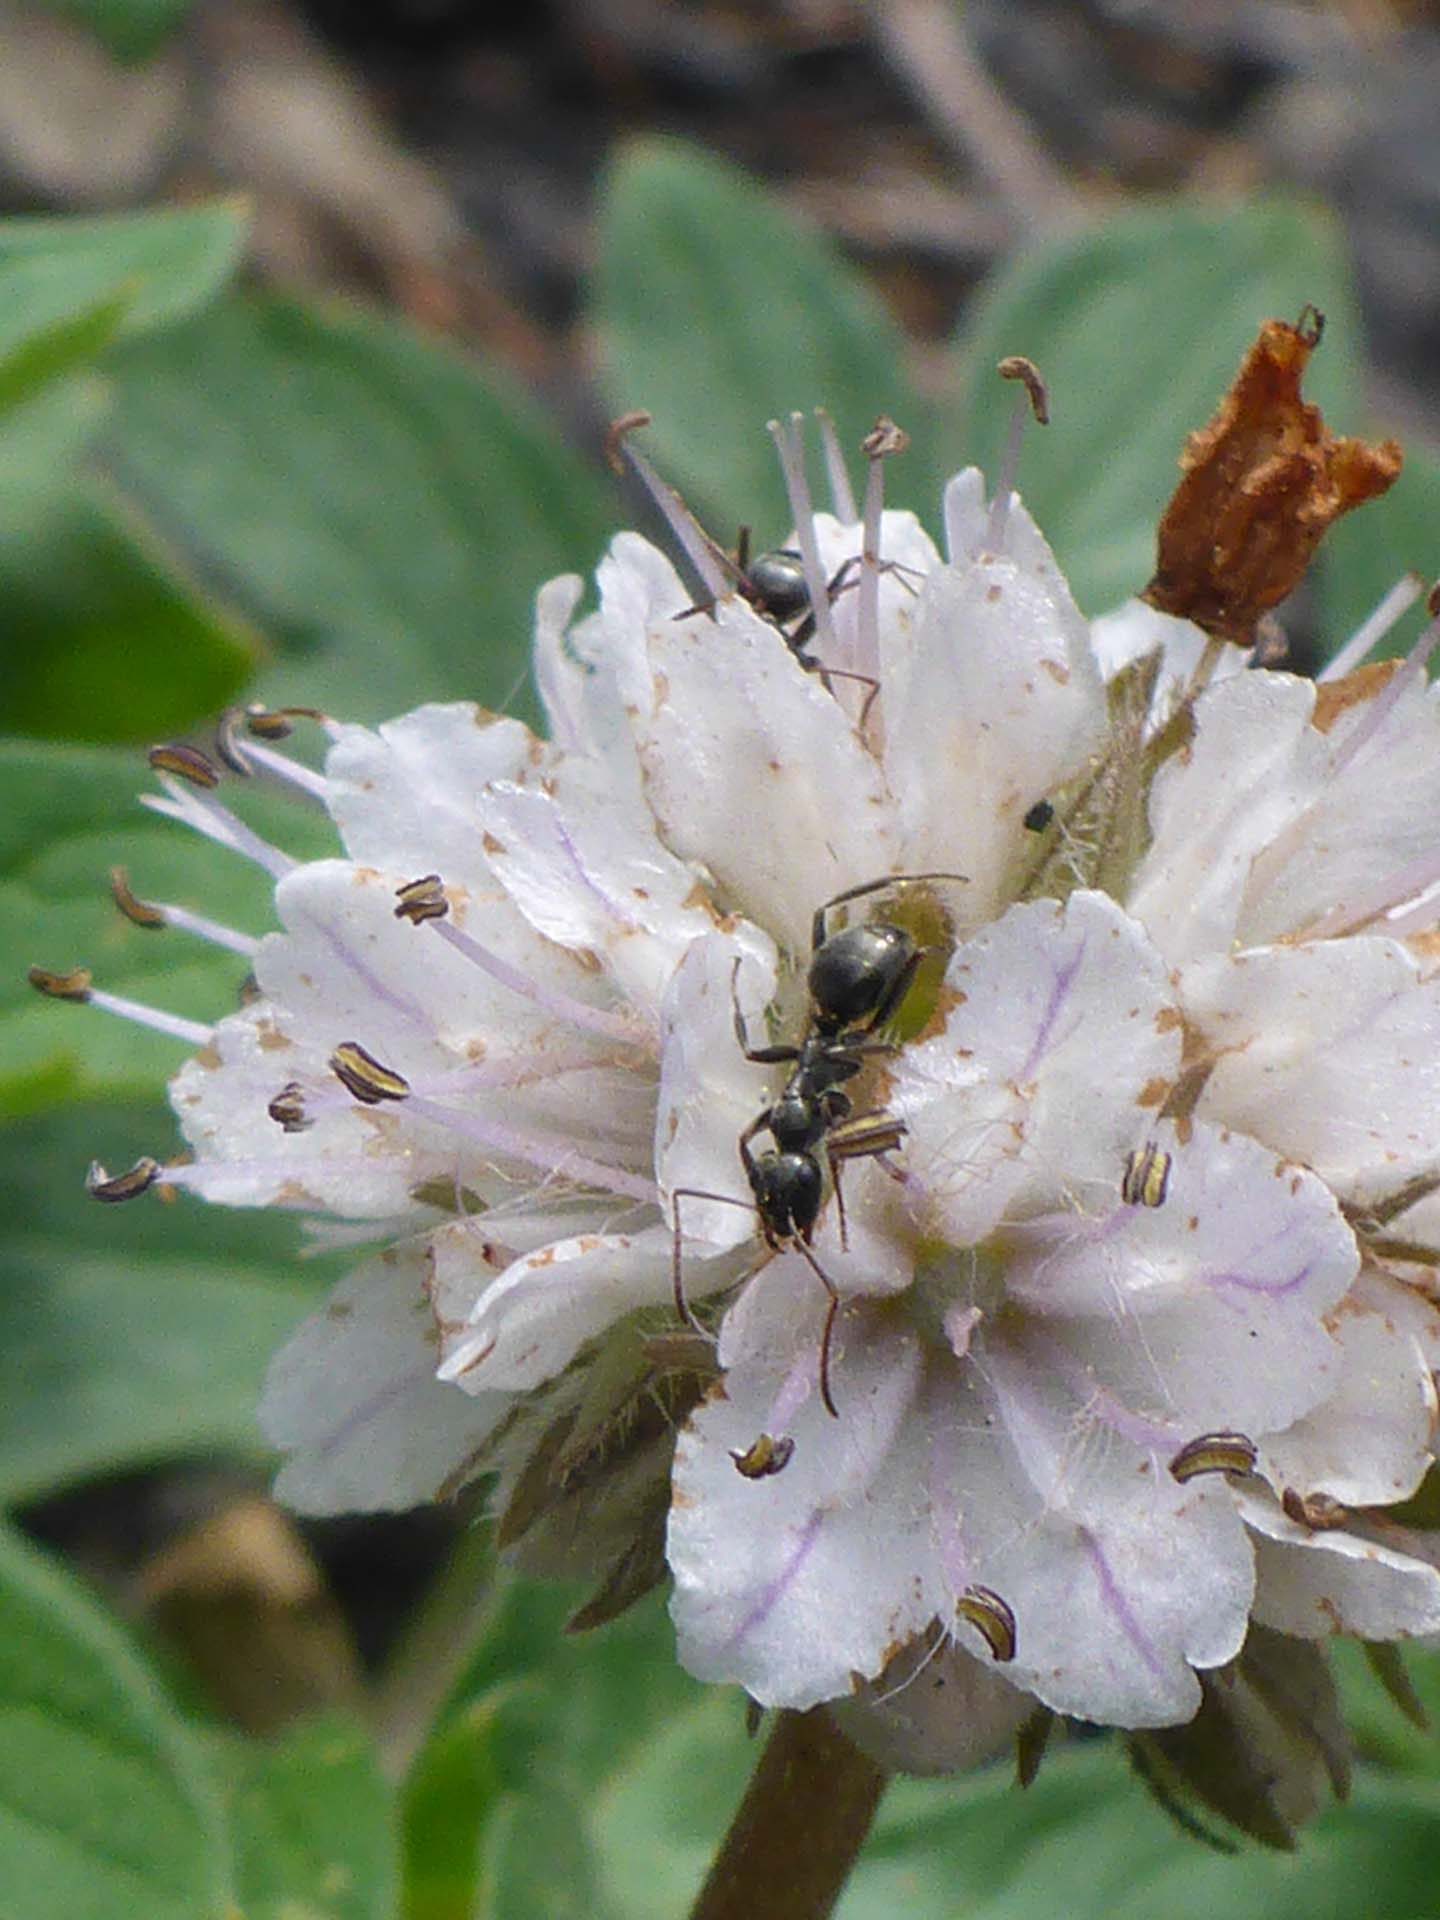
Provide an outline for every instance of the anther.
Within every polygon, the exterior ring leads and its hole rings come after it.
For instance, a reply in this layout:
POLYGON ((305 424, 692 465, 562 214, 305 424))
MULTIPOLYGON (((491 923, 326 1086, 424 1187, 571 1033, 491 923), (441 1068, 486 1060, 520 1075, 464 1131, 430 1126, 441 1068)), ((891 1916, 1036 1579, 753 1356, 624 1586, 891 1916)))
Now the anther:
POLYGON ((1339 1529, 1347 1525, 1351 1517, 1348 1509, 1332 1496, 1320 1491, 1303 1495, 1293 1488, 1286 1488, 1281 1495, 1282 1510, 1293 1522, 1311 1531, 1326 1531, 1339 1529))
POLYGON ((1157 1208, 1165 1203, 1174 1157, 1152 1141, 1128 1154, 1121 1180, 1121 1197, 1126 1205, 1157 1208))
POLYGON ((623 477, 626 469, 626 449, 624 444, 628 435, 651 425, 653 416, 646 410, 633 410, 622 415, 611 422, 604 439, 604 454, 608 465, 617 476, 623 477))
POLYGON ((143 1156, 127 1172, 111 1177, 99 1162, 93 1162, 87 1176, 87 1189, 92 1198, 105 1203, 117 1203, 135 1198, 149 1190, 160 1177, 162 1170, 160 1162, 150 1156, 143 1156))
POLYGON ((1184 1445, 1169 1462, 1169 1471, 1176 1482, 1182 1485, 1199 1476, 1210 1473, 1248 1474, 1254 1471, 1257 1455, 1255 1444, 1244 1434, 1231 1431, 1219 1431, 1199 1436, 1184 1445))
POLYGON ((163 908, 139 899, 132 891, 126 869, 118 866, 111 869, 109 878, 112 897, 117 908, 132 923, 145 929, 164 929, 169 923, 163 908))
POLYGON ((1017 1627, 1014 1613, 1006 1601, 991 1589, 973 1584, 966 1588, 956 1602, 956 1613, 978 1631, 985 1640, 995 1660, 1001 1663, 1013 1662, 1017 1649, 1017 1627))
POLYGON ((378 1061, 355 1041, 346 1041, 336 1048, 329 1061, 330 1068, 356 1099, 367 1105, 376 1105, 389 1100, 403 1100, 409 1096, 411 1089, 408 1081, 378 1061))
POLYGON ((35 965, 28 969, 27 979, 32 986, 49 997, 81 1003, 90 1000, 92 987, 92 974, 90 968, 78 967, 64 973, 54 972, 35 965))
POLYGON ((293 721, 297 719, 309 719, 322 724, 328 719, 323 710, 305 706, 290 706, 279 709, 269 709, 258 703, 252 703, 243 710, 246 730, 259 739, 268 741, 283 740, 293 732, 293 721))
POLYGON ((214 789, 220 784, 220 773, 211 760, 197 749, 184 744, 170 743, 150 747, 147 756, 148 763, 153 770, 169 773, 203 789, 214 789))
POLYGON ((1440 619, 1440 580, 1438 579, 1427 594, 1425 603, 1427 614, 1433 619, 1440 619))
POLYGON ((417 926, 427 921, 447 918, 450 905, 445 894, 441 877, 437 874, 430 874, 405 884, 395 891, 399 903, 394 910, 395 917, 407 920, 417 926))
POLYGON ((763 1431, 747 1449, 731 1449, 731 1457, 739 1473, 748 1479, 759 1479, 774 1476, 783 1471, 793 1455, 795 1446, 793 1438, 786 1436, 776 1438, 763 1431))
POLYGON ((1295 330, 1305 345, 1312 350, 1320 344, 1325 328, 1325 315, 1310 302, 1302 308, 1295 324, 1295 330))
POLYGON ((910 436, 890 418, 882 415, 878 417, 873 428, 861 442, 861 449, 868 460, 881 460, 907 451, 910 445, 910 436))
POLYGON ((257 1003, 265 996, 253 972, 248 972, 242 980, 237 990, 238 1004, 243 1008, 257 1003))
POLYGON ((1025 356, 1013 355, 1004 358, 998 363, 997 371, 1002 378, 1022 383, 1028 397, 1032 414, 1037 424, 1043 426, 1050 424, 1048 391, 1036 365, 1025 356))
POLYGON ((232 706, 221 715, 215 730, 214 743, 217 756, 228 769, 242 777, 249 778, 253 773, 253 766, 244 756, 243 750, 236 740, 236 733, 245 716, 244 709, 232 706))
POLYGON ((305 1109, 305 1092, 300 1083, 293 1081, 286 1084, 267 1105, 267 1114, 288 1134, 303 1132, 314 1124, 313 1119, 307 1116, 305 1109))

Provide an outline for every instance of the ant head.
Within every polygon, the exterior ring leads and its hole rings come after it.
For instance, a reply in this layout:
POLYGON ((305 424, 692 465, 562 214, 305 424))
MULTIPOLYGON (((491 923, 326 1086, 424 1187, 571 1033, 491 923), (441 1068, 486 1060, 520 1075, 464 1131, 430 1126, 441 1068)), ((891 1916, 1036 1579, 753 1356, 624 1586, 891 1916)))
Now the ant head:
POLYGON ((750 601, 763 616, 783 625, 810 612, 810 597, 801 555, 795 550, 782 548, 756 555, 745 569, 750 601))
POLYGON ((773 1246, 798 1238, 808 1244, 824 1198, 824 1177, 819 1159, 809 1151, 791 1151, 763 1154, 756 1160, 752 1175, 752 1190, 765 1238, 773 1246))

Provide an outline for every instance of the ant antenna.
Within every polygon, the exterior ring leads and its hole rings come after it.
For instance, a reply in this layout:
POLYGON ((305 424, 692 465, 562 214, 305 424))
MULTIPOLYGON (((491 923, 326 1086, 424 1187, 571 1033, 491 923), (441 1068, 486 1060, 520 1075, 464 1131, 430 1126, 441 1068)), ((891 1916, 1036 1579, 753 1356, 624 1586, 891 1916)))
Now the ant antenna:
POLYGON ((1048 391, 1035 364, 1024 356, 1014 355, 1001 360, 996 369, 1002 378, 1021 382, 1025 393, 1016 401, 998 473, 986 531, 986 546, 993 553, 1003 552, 1006 526, 1015 499, 1021 451, 1028 415, 1041 427, 1049 423, 1048 391))

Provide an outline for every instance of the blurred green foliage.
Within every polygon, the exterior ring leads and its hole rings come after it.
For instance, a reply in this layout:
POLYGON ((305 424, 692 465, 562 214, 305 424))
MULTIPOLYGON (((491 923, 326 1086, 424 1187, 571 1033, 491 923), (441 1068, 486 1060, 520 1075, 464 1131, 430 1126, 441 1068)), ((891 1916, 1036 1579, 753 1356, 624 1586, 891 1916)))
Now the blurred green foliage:
MULTIPOLYGON (((177 1206, 101 1212, 81 1191, 92 1152, 116 1167, 168 1140, 160 1094, 182 1048, 28 995, 24 966, 93 964, 101 984, 203 1019, 231 1004, 244 963, 123 922, 106 903, 106 869, 125 863, 140 894, 218 910, 256 934, 270 923, 266 886, 237 862, 137 808, 140 758, 116 745, 204 727, 236 695, 322 704, 361 719, 460 694, 524 709, 530 599, 546 576, 593 566, 609 521, 607 486, 505 379, 388 321, 230 290, 242 216, 223 206, 90 222, 17 221, 0 227, 0 624, 6 638, 6 741, 1 747, 0 1189, 10 1197, 0 1269, 0 1491, 15 1504, 128 1466, 200 1453, 256 1454, 253 1409, 265 1360, 336 1265, 297 1263, 292 1222, 177 1206)), ((325 1719, 268 1744, 220 1732, 177 1698, 78 1580, 7 1532, 0 1539, 0 1907, 8 1919, 462 1920, 657 1919, 684 1911, 751 1764, 738 1698, 696 1686, 677 1667, 656 1601, 587 1640, 561 1634, 575 1596, 499 1578, 467 1613, 461 1675, 408 1764, 358 1724, 325 1719)), ((1008 267, 970 314, 942 404, 920 398, 893 325, 842 259, 732 169, 677 145, 649 143, 624 154, 605 187, 592 318, 610 407, 653 409, 652 452, 724 539, 742 521, 775 538, 785 513, 764 419, 792 406, 828 405, 848 446, 885 410, 914 434, 890 496, 934 516, 943 477, 966 459, 995 463, 1015 396, 992 372, 1002 353, 1028 353, 1050 381, 1055 424, 1025 447, 1023 485, 1091 613, 1143 585, 1180 443, 1209 413, 1259 320, 1315 302, 1331 320, 1313 387, 1339 430, 1363 430, 1359 342, 1346 268, 1326 223, 1295 205, 1212 212, 1161 205, 1038 250, 1008 267)), ((844 1920, 1151 1916, 1360 1920, 1430 1913, 1440 1794, 1434 1743, 1401 1722, 1358 1657, 1344 1671, 1366 1765, 1351 1805, 1328 1812, 1294 1858, 1209 1856, 1177 1833, 1130 1781, 1113 1742, 1062 1749, 1023 1796, 1001 1771, 895 1788, 840 1910, 844 1920)), ((1405 566, 1431 562, 1440 468, 1414 448, 1401 490, 1338 534, 1318 590, 1334 644, 1405 566)), ((76 0, 75 9, 128 55, 147 52, 181 8, 76 0)), ((247 818, 300 856, 326 850, 315 822, 246 793, 247 818)), ((1429 1653, 1414 1663, 1420 1694, 1440 1707, 1440 1667, 1429 1653)))

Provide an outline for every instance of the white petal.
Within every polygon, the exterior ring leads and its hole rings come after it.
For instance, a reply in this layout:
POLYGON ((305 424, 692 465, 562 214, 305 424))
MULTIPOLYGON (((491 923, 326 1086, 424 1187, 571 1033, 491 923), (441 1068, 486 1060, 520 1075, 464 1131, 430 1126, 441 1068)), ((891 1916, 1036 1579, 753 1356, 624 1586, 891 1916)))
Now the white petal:
POLYGON ((758 929, 744 926, 735 933, 712 933, 692 944, 673 976, 662 1011, 661 1078, 656 1118, 655 1159, 667 1216, 673 1220, 673 1196, 677 1188, 733 1197, 739 1206, 689 1197, 681 1203, 684 1237, 722 1248, 755 1238, 758 1224, 736 1144, 741 1132, 768 1103, 776 1069, 763 1069, 745 1060, 733 1028, 732 983, 754 1045, 768 1042, 763 1016, 777 989, 774 949, 758 929))
POLYGON ((1433 1460, 1431 1443, 1439 1408, 1427 1354, 1440 1336, 1440 1313, 1411 1289, 1370 1267, 1334 1312, 1331 1322, 1340 1351, 1339 1381, 1323 1403, 1285 1432, 1269 1437, 1260 1447, 1259 1470, 1277 1489, 1293 1488, 1302 1494, 1322 1492, 1347 1505, 1387 1505, 1413 1494, 1433 1460))
POLYGON ((1172 963, 1230 947, 1235 937, 1252 863, 1317 797, 1324 779, 1325 744, 1309 724, 1315 698, 1314 685, 1287 675, 1256 671, 1240 675, 1205 693, 1195 707, 1195 741, 1160 769, 1150 795, 1152 846, 1137 871, 1127 904, 1172 963))
MULTIPOLYGON (((481 1293, 463 1326, 443 1325, 440 1379, 457 1381, 467 1392, 526 1391, 561 1373, 586 1343, 638 1308, 669 1303, 672 1290, 672 1237, 667 1227, 654 1227, 635 1234, 588 1234, 542 1247, 514 1262, 481 1293)), ((436 1290, 451 1299, 474 1283, 475 1269, 484 1267, 484 1248, 463 1228, 442 1230, 433 1240, 436 1290)))
POLYGON ((437 870, 449 884, 482 886, 487 877, 475 804, 488 781, 513 778, 544 750, 521 722, 499 718, 470 703, 424 706, 373 731, 356 726, 344 726, 325 763, 330 809, 353 859, 397 874, 402 882, 437 870))
MULTIPOLYGON (((1401 683, 1359 680, 1372 696, 1342 708, 1325 734, 1319 737, 1326 773, 1306 812, 1254 868, 1236 931, 1246 944, 1258 944, 1300 929, 1342 902, 1368 893, 1375 884, 1436 852, 1433 824, 1440 809, 1440 705, 1422 670, 1400 668, 1401 683), (1352 756, 1351 745, 1369 727, 1379 699, 1387 701, 1382 721, 1352 756)), ((1325 694, 1337 694, 1350 683, 1339 682, 1325 694)))
POLYGON ((824 513, 815 515, 815 530, 823 568, 831 582, 850 563, 841 589, 834 598, 831 611, 836 640, 836 651, 825 656, 825 665, 876 675, 881 657, 894 657, 907 642, 925 578, 939 565, 939 556, 930 537, 913 513, 891 510, 883 513, 877 551, 882 563, 877 584, 877 649, 867 654, 859 633, 860 596, 858 561, 863 547, 863 527, 860 523, 845 524, 824 513))
POLYGON ((378 1256, 340 1283, 324 1308, 307 1320, 271 1364, 260 1409, 260 1421, 271 1441, 289 1455, 276 1482, 276 1497, 299 1512, 312 1514, 402 1509, 433 1500, 452 1475, 466 1467, 509 1403, 500 1395, 469 1396, 435 1379, 436 1332, 426 1296, 423 1242, 410 1242, 378 1256))
POLYGON ((933 1635, 928 1644, 905 1650, 876 1682, 865 1685, 851 1700, 836 1702, 830 1709, 844 1732, 877 1763, 892 1770, 920 1776, 964 1773, 1005 1750, 1038 1703, 1033 1696, 1006 1682, 1002 1669, 951 1644, 937 1648, 933 1635))
POLYGON ((1035 801, 1079 772, 1104 741, 1105 700, 1085 625, 1047 548, 1044 557, 982 554, 964 564, 936 569, 924 584, 910 634, 896 633, 881 660, 887 775, 901 812, 904 867, 917 870, 954 869, 970 876, 964 907, 979 920, 997 908, 1002 879, 1025 845, 1023 817, 1035 801))
POLYGON ((584 589, 578 575, 563 575, 546 583, 537 593, 535 614, 534 671, 537 688, 546 714, 552 741, 563 750, 584 751, 589 747, 584 722, 584 685, 588 671, 568 649, 567 632, 584 589))
POLYGON ((1255 1537, 1257 1581, 1254 1617, 1282 1632, 1313 1640, 1344 1632, 1364 1640, 1395 1640, 1440 1632, 1440 1572, 1421 1559, 1342 1530, 1311 1531, 1291 1521, 1272 1502, 1241 1495, 1240 1508, 1255 1537))
POLYGON ((904 1422, 918 1375, 919 1355, 912 1338, 877 1333, 837 1363, 834 1382, 838 1421, 814 1397, 797 1412, 790 1430, 796 1446, 788 1465, 774 1477, 750 1480, 736 1470, 731 1451, 750 1448, 771 1412, 770 1377, 742 1369, 728 1372, 723 1389, 694 1415, 677 1446, 668 1554, 676 1585, 672 1603, 681 1660, 698 1678, 739 1683, 761 1704, 803 1707, 850 1692, 853 1676, 878 1674, 897 1641, 907 1640, 934 1618, 940 1598, 928 1545, 928 1513, 923 1491, 923 1436, 904 1422))
POLYGON ((779 631, 742 604, 727 602, 715 616, 653 622, 648 635, 653 682, 650 706, 636 716, 637 739, 648 791, 663 837, 679 856, 703 862, 738 908, 772 931, 793 953, 808 951, 812 911, 839 891, 897 869, 893 815, 879 770, 838 702, 795 660, 779 631))
POLYGON ((1227 1489, 1200 1478, 1180 1487, 1160 1457, 1088 1424, 1085 1406, 1054 1375, 1043 1347, 1028 1355, 1023 1338, 1003 1343, 991 1337, 963 1390, 932 1406, 938 1424, 939 1475, 954 1502, 963 1577, 1000 1594, 1016 1616, 1017 1650, 1006 1676, 1058 1711, 1120 1727, 1161 1726, 1190 1719, 1201 1695, 1192 1669, 1217 1666, 1234 1656, 1243 1640, 1253 1585, 1250 1550, 1227 1489))
POLYGON ((1261 948, 1199 961, 1181 975, 1181 990, 1188 1017, 1219 1055, 1200 1100, 1199 1112, 1256 1133, 1281 1152, 1308 1164, 1348 1197, 1377 1199, 1440 1160, 1440 978, 1424 982, 1418 962, 1396 941, 1363 937, 1304 945, 1261 948))
MULTIPOLYGON (((1163 658, 1151 703, 1149 721, 1151 731, 1171 713, 1191 681, 1209 644, 1209 637, 1191 621, 1158 611, 1135 597, 1091 622, 1091 641, 1104 679, 1111 682, 1124 668, 1158 649, 1163 658)), ((1226 646, 1215 663, 1209 683, 1213 685, 1247 670, 1247 651, 1239 646, 1226 646)))
POLYGON ((1126 1161, 1180 1061, 1180 1036, 1163 965, 1139 925, 1101 893, 1077 892, 1064 904, 1047 901, 1018 906, 955 951, 946 973, 946 989, 957 998, 942 1033, 907 1049, 892 1070, 891 1110, 908 1121, 905 1164, 912 1181, 954 1245, 982 1239, 1008 1208, 1012 1218, 1065 1195, 1079 1204, 1108 1204, 1126 1161))
POLYGON ((1087 1223, 1059 1216, 1013 1232, 1006 1291, 1062 1341, 1076 1380, 1091 1379, 1142 1418, 1181 1423, 1186 1440, 1206 1431, 1237 1429, 1253 1438, 1283 1428, 1316 1406, 1339 1383, 1341 1355, 1322 1318, 1346 1295, 1359 1265, 1354 1238, 1324 1183, 1247 1137, 1197 1125, 1183 1146, 1166 1127, 1155 1138, 1173 1153, 1167 1197, 1161 1207, 1124 1206, 1087 1223))

